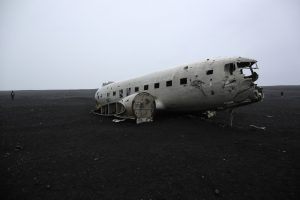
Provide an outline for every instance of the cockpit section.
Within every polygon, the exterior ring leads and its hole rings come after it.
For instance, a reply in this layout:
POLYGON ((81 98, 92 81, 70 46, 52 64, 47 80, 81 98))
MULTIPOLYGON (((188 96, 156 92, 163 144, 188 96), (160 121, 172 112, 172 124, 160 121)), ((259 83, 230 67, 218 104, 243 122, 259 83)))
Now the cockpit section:
POLYGON ((255 60, 241 59, 234 62, 226 63, 224 66, 225 77, 224 78, 224 85, 223 87, 227 95, 234 99, 232 103, 236 105, 241 104, 255 102, 262 100, 263 97, 262 88, 259 87, 254 83, 259 77, 256 71, 254 70, 258 69, 257 64, 255 60))
POLYGON ((256 62, 238 62, 234 63, 229 63, 225 64, 224 69, 226 75, 229 76, 234 76, 237 71, 239 71, 239 74, 242 74, 245 80, 246 79, 252 79, 253 83, 254 82, 258 79, 258 75, 254 70, 254 69, 258 69, 256 62), (255 67, 254 65, 255 63, 255 67))

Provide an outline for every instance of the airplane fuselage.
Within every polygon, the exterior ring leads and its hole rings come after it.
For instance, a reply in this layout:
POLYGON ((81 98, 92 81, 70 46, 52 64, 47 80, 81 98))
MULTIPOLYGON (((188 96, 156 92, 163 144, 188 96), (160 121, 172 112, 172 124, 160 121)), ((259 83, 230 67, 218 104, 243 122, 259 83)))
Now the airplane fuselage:
POLYGON ((252 65, 256 63, 256 60, 238 57, 234 58, 220 59, 210 60, 208 59, 202 62, 197 62, 192 64, 184 65, 132 79, 119 82, 111 83, 102 87, 96 92, 95 97, 97 103, 97 107, 115 102, 121 101, 122 99, 135 93, 144 92, 151 94, 155 99, 155 107, 159 110, 190 111, 199 111, 223 109, 260 101, 263 96, 261 89, 254 84, 257 78, 257 74, 253 70, 252 65), (242 71, 249 70, 249 76, 242 71))

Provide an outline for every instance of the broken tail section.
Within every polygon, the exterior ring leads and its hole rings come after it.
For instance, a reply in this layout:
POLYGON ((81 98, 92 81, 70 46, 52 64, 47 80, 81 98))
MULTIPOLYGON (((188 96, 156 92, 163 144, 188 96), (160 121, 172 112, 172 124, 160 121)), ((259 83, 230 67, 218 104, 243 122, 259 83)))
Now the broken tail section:
POLYGON ((153 121, 153 118, 156 107, 155 100, 153 96, 148 93, 142 92, 140 93, 136 93, 126 97, 122 99, 118 102, 110 103, 103 105, 96 105, 96 110, 93 111, 94 114, 105 116, 112 116, 125 119, 136 119, 136 123, 139 124, 145 122, 149 122, 153 121))

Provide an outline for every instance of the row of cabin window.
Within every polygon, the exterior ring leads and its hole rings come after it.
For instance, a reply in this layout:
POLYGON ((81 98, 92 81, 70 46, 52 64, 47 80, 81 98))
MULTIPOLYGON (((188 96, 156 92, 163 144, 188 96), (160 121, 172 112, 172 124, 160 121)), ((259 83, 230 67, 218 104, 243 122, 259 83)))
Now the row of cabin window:
MULTIPOLYGON (((181 78, 180 81, 180 85, 187 84, 187 78, 181 78)), ((166 87, 168 87, 172 86, 172 80, 168 80, 170 81, 166 81, 166 87)), ((127 88, 126 91, 126 96, 130 95, 131 93, 131 88, 127 88)), ((119 97, 122 98, 123 96, 123 89, 119 90, 119 97)), ((154 87, 155 89, 159 88, 160 84, 161 83, 154 83, 154 87)), ((144 85, 144 91, 148 90, 149 89, 149 85, 144 85)), ((138 92, 139 91, 139 87, 135 87, 135 92, 138 92)), ((113 96, 116 96, 116 91, 113 91, 113 96)), ((110 95, 110 93, 107 93, 107 97, 111 96, 110 95)))
MULTIPOLYGON (((187 78, 181 78, 180 81, 180 85, 187 84, 187 78)), ((166 81, 166 87, 168 87, 172 86, 172 80, 168 80, 170 81, 166 81)), ((127 96, 131 94, 131 88, 127 88, 126 90, 127 96)), ((212 75, 213 74, 213 70, 207 70, 206 74, 208 75, 212 75)), ((119 95, 121 99, 123 96, 123 89, 121 89, 120 91, 119 89, 119 95)), ((149 89, 149 85, 144 85, 144 91, 145 91, 149 89)), ((159 83, 155 83, 154 86, 155 89, 159 88, 159 83)), ((138 92, 139 91, 139 87, 135 87, 135 92, 138 92)), ((226 64, 229 65, 231 69, 233 64, 234 63, 229 63, 231 64, 226 64)), ((113 96, 116 96, 116 91, 113 91, 113 96)), ((107 93, 107 97, 111 96, 110 95, 110 93, 107 93)), ((231 70, 231 75, 232 73, 232 68, 231 70)), ((226 70, 226 66, 225 64, 225 68, 226 70)), ((102 97, 102 93, 101 96, 99 97, 102 97)))

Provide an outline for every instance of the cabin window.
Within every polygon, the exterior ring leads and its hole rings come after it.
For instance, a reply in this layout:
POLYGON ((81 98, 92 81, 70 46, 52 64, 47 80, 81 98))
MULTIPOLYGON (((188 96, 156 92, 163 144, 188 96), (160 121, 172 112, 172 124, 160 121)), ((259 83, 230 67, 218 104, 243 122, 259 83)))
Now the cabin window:
POLYGON ((122 98, 123 96, 123 89, 119 90, 119 97, 122 98))
POLYGON ((144 85, 144 90, 148 90, 149 86, 148 85, 144 85))
POLYGON ((168 87, 172 86, 172 80, 168 80, 170 81, 166 81, 166 86, 168 87))
POLYGON ((183 84, 187 84, 187 78, 181 78, 180 81, 181 86, 183 84))
POLYGON ((113 91, 113 96, 116 96, 116 91, 113 91))
POLYGON ((159 83, 155 83, 154 86, 154 88, 159 88, 159 83))
POLYGON ((131 93, 131 88, 127 88, 126 91, 126 96, 129 96, 131 93))
POLYGON ((235 64, 233 63, 228 63, 230 64, 226 64, 224 68, 226 70, 224 71, 231 74, 229 75, 233 75, 233 73, 235 70, 235 64))
POLYGON ((240 68, 248 68, 254 64, 256 62, 237 62, 237 67, 240 68))
POLYGON ((110 95, 110 93, 107 93, 107 97, 111 96, 110 95))
POLYGON ((138 92, 139 91, 139 87, 135 87, 135 92, 138 92))
POLYGON ((213 74, 213 70, 209 70, 205 73, 208 75, 209 75, 213 74))

